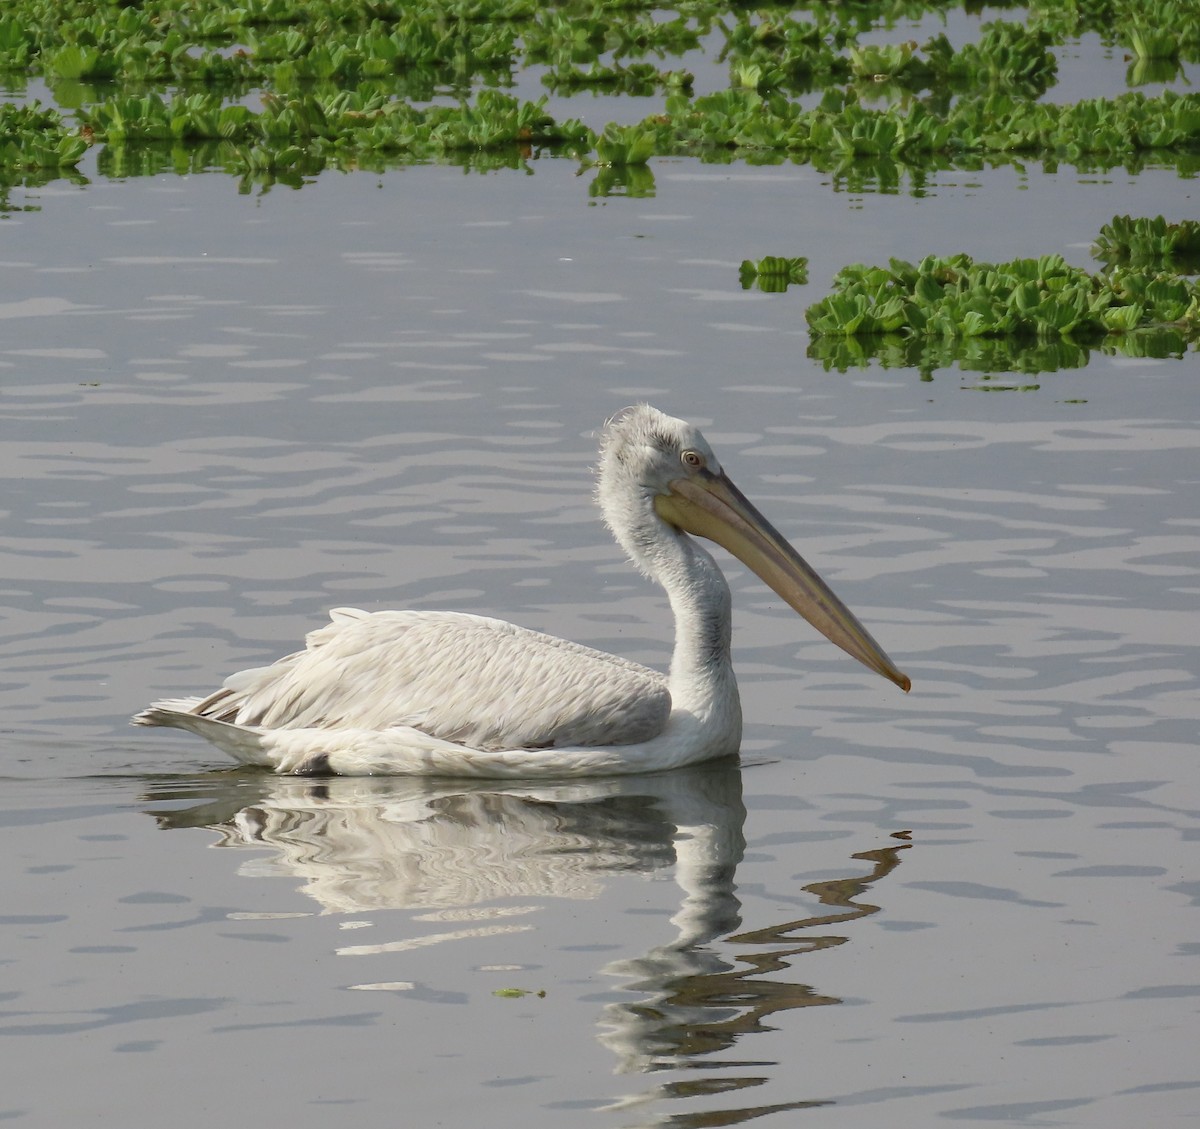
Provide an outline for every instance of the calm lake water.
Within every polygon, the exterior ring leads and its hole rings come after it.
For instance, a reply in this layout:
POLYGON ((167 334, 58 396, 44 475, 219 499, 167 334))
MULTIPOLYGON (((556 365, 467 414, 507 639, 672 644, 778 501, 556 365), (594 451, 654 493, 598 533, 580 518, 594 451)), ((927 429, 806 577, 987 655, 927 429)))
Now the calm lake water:
POLYGON ((614 1126, 757 1124, 827 1128, 950 1122, 1072 1126, 1189 1125, 1200 1102, 1200 811, 1197 758, 1200 564, 1200 363, 1093 357, 1085 368, 1033 376, 873 369, 837 374, 808 359, 804 311, 844 263, 967 251, 981 260, 1058 252, 1085 266, 1090 242, 1114 213, 1196 215, 1196 184, 1163 171, 1082 175, 1070 169, 939 174, 924 196, 838 193, 810 167, 719 166, 655 161, 656 197, 593 201, 571 162, 484 176, 438 167, 323 177, 302 190, 243 197, 223 175, 50 186, 24 198, 39 209, 0 219, 4 644, 0 652, 0 911, 5 1074, 0 1117, 28 1126, 252 1124, 614 1126), (729 559, 747 730, 742 762, 647 778, 532 787, 375 780, 295 781, 232 770, 203 742, 125 725, 153 697, 212 689, 226 674, 290 651, 332 606, 456 608, 501 616, 659 665, 669 656, 669 610, 606 537, 590 499, 595 430, 612 411, 641 398, 702 424, 736 482, 825 575, 915 682, 909 697, 844 658, 729 559), (811 285, 776 296, 741 291, 737 263, 767 254, 809 255, 811 285))

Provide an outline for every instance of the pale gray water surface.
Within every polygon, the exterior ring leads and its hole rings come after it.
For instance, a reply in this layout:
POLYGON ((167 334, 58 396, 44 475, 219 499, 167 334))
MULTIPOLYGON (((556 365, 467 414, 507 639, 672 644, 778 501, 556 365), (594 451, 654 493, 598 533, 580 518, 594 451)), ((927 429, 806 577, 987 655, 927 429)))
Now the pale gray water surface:
POLYGON ((1060 251, 1081 264, 1099 227, 1116 213, 1194 215, 1194 184, 1169 174, 941 173, 924 197, 838 195, 813 170, 658 161, 656 198, 592 203, 570 163, 484 177, 436 167, 348 177, 250 199, 219 176, 45 188, 31 211, 0 220, 4 645, 0 655, 0 866, 5 1074, 0 1116, 28 1125, 108 1124, 483 1125, 928 1124, 935 1120, 1046 1125, 1188 1124, 1200 1102, 1200 830, 1197 768, 1200 421, 1197 360, 1133 361, 1095 356, 1085 369, 990 382, 1041 387, 989 395, 977 373, 825 372, 807 358, 803 311, 844 263, 965 250, 983 259, 1060 251), (211 688, 228 672, 284 654, 336 604, 462 608, 506 617, 658 664, 669 652, 666 602, 621 561, 589 499, 596 426, 637 398, 701 422, 739 484, 861 615, 915 683, 907 698, 827 646, 743 570, 730 565, 747 727, 744 762, 654 778, 542 788, 484 788, 395 781, 284 781, 232 771, 202 742, 126 728, 126 716, 154 697, 211 688), (737 262, 765 254, 810 255, 811 286, 770 297, 738 289, 737 262))

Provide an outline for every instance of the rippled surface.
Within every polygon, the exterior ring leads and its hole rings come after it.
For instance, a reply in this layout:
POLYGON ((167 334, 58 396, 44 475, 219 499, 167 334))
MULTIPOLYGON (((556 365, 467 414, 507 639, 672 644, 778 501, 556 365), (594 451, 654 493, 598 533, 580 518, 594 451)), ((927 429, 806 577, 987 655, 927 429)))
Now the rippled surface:
MULTIPOLYGON (((591 205, 569 165, 483 178, 435 168, 336 179, 252 201, 216 177, 43 190, 38 212, 6 218, 0 280, 4 643, 0 656, 5 991, 0 1020, 10 1071, 0 1114, 33 1125, 104 1119, 197 1126, 225 1115, 272 1124, 505 1123, 861 1125, 949 1120, 1069 1125, 1172 1123, 1196 1109, 1198 656, 1197 362, 1094 359, 1086 369, 1043 376, 1039 392, 982 395, 975 373, 824 373, 805 357, 804 306, 844 262, 968 249, 979 258, 1061 250, 1081 263, 1098 226, 1130 204, 1131 180, 1017 184, 1011 171, 945 177, 928 199, 832 195, 812 171, 661 163, 657 199, 591 205), (459 608, 502 616, 660 665, 669 653, 666 603, 619 558, 589 500, 595 428, 614 409, 639 398, 702 423, 733 477, 834 585, 915 682, 907 699, 819 639, 734 565, 736 655, 748 722, 743 765, 558 789, 468 788, 397 781, 297 782, 234 772, 200 741, 126 729, 125 717, 153 697, 209 689, 227 672, 281 655, 336 604, 459 608), (777 297, 739 291, 736 262, 766 253, 809 254, 812 287, 777 297)), ((1147 172, 1136 180, 1140 212, 1179 211, 1183 181, 1147 172)))

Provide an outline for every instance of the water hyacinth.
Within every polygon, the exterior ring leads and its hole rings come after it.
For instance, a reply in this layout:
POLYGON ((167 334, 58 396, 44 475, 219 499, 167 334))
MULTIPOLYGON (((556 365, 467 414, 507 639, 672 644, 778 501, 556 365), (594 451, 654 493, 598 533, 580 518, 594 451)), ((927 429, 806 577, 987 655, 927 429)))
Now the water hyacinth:
POLYGON ((907 108, 870 109, 862 105, 853 92, 829 92, 817 108, 809 110, 780 97, 767 98, 749 90, 728 90, 689 101, 683 98, 668 99, 668 122, 656 131, 666 151, 682 153, 709 147, 774 150, 789 153, 819 150, 853 156, 887 155, 917 161, 930 154, 1038 153, 1070 161, 1090 155, 1124 155, 1151 149, 1190 149, 1200 144, 1200 95, 1165 92, 1156 99, 1135 92, 1112 99, 1093 99, 1063 106, 1019 101, 1004 93, 962 99, 943 117, 917 103, 907 108))
POLYGON ((1126 267, 1095 275, 1066 263, 1058 254, 994 264, 975 261, 965 253, 946 258, 931 256, 916 264, 894 259, 886 267, 855 265, 844 268, 834 279, 834 292, 808 308, 805 315, 813 335, 855 337, 889 333, 935 339, 1010 337, 1094 342, 1105 336, 1169 326, 1191 341, 1200 331, 1200 286, 1174 275, 1126 267))
POLYGON ((358 91, 346 91, 330 96, 311 95, 287 99, 263 97, 264 109, 259 114, 240 104, 224 104, 218 95, 205 93, 181 96, 169 102, 154 94, 114 100, 80 111, 79 116, 98 138, 113 143, 190 139, 266 142, 287 146, 299 141, 318 151, 330 148, 404 151, 420 156, 455 150, 570 142, 591 146, 591 133, 576 122, 557 124, 543 109, 543 103, 524 102, 495 91, 482 91, 472 105, 434 106, 421 110, 367 86, 358 91))
POLYGON ((619 93, 637 96, 648 96, 658 89, 689 92, 695 77, 687 70, 660 70, 650 63, 635 63, 628 66, 605 66, 595 65, 585 70, 567 62, 541 77, 542 84, 554 91, 565 92, 580 89, 602 89, 608 93, 619 93))
POLYGON ((0 70, 20 78, 41 75, 61 105, 75 108, 80 134, 72 140, 70 125, 4 131, 0 162, 12 168, 71 167, 90 144, 241 145, 246 156, 217 167, 279 170, 373 163, 383 158, 459 160, 463 153, 492 153, 507 166, 535 155, 563 154, 610 171, 590 181, 588 192, 651 193, 652 177, 612 171, 644 168, 651 157, 690 155, 708 161, 809 161, 839 183, 896 187, 906 174, 916 187, 929 170, 978 167, 982 160, 1037 158, 1089 167, 1131 166, 1148 153, 1189 175, 1200 168, 1200 94, 1130 94, 1063 104, 1037 100, 1056 79, 1055 51, 1070 37, 1093 31, 1135 46, 1141 64, 1159 59, 1154 29, 1168 28, 1175 49, 1170 67, 1200 54, 1200 12, 1183 0, 1065 5, 1034 2, 1025 21, 998 20, 983 24, 976 41, 954 47, 945 35, 879 41, 878 30, 946 7, 935 0, 876 0, 852 7, 810 4, 782 14, 703 2, 666 17, 619 0, 550 7, 523 0, 217 0, 194 11, 169 0, 100 6, 81 0, 9 0, 0 16, 0 70), (540 80, 562 97, 578 90, 661 98, 659 112, 594 131, 572 120, 554 121, 541 103, 514 101, 501 90, 531 64, 548 68, 540 80), (729 87, 693 97, 692 53, 716 48, 729 73, 729 87), (817 105, 796 99, 812 89, 824 91, 817 105))
POLYGON ((1115 217, 1102 227, 1092 251, 1094 257, 1108 264, 1126 264, 1191 274, 1200 273, 1200 221, 1189 220, 1169 224, 1162 215, 1153 218, 1124 216, 1115 217))
POLYGON ((771 293, 781 293, 786 291, 790 285, 805 285, 808 281, 808 259, 804 257, 788 257, 768 256, 756 261, 744 260, 740 266, 739 278, 742 289, 747 290, 757 287, 761 291, 771 293))
POLYGON ((79 162, 87 148, 88 142, 78 131, 67 126, 58 112, 35 103, 27 106, 0 102, 0 168, 25 170, 70 168, 79 162))
POLYGON ((644 165, 655 152, 656 140, 653 131, 636 126, 622 127, 611 122, 595 142, 598 159, 596 163, 606 166, 629 166, 644 165))

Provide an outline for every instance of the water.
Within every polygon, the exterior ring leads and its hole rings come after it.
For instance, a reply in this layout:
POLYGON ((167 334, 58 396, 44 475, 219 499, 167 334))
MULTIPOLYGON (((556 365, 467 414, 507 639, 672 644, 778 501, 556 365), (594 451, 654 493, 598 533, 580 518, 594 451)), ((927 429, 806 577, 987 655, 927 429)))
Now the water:
POLYGON ((210 1123, 214 1117, 312 1124, 678 1124, 877 1125, 881 1118, 1091 1126, 1187 1123, 1198 1102, 1196 872, 1198 361, 1093 357, 1088 367, 992 384, 1038 384, 1037 391, 983 394, 977 372, 825 371, 807 357, 803 311, 843 263, 967 250, 980 259, 1059 251, 1076 263, 1113 213, 1189 214, 1193 187, 1173 174, 939 173, 924 196, 836 194, 814 170, 655 162, 656 198, 592 201, 571 164, 540 161, 532 176, 419 167, 378 176, 329 174, 303 189, 244 198, 223 176, 51 186, 0 225, 4 645, 0 652, 0 843, 7 1078, 0 1113, 24 1125, 210 1123), (915 682, 908 698, 832 649, 728 558, 747 730, 742 765, 562 788, 274 778, 227 769, 215 750, 181 735, 128 730, 125 718, 154 697, 211 689, 225 673, 284 654, 335 605, 447 607, 501 616, 659 665, 669 656, 668 609, 608 540, 589 497, 597 426, 637 398, 700 422, 737 483, 814 563, 915 682), (737 262, 766 254, 809 255, 811 285, 780 296, 741 292, 737 262))

